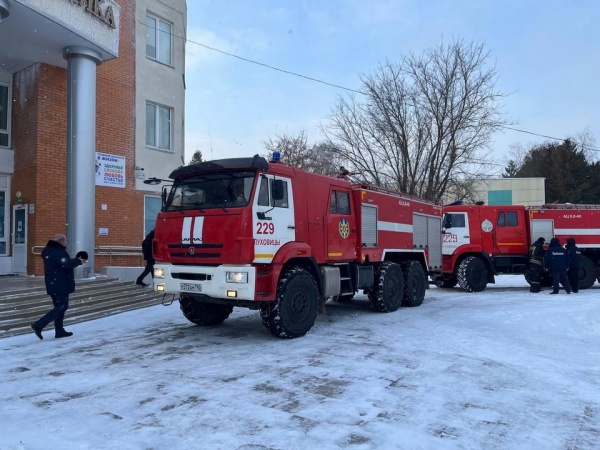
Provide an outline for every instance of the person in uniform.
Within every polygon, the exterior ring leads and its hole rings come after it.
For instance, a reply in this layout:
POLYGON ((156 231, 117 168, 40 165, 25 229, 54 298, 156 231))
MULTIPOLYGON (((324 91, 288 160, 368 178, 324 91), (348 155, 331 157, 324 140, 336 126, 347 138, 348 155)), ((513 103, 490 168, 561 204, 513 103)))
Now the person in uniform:
POLYGON ((544 257, 544 260, 546 267, 551 272, 553 281, 553 290, 550 294, 559 294, 559 283, 563 285, 568 295, 571 293, 571 286, 567 275, 567 271, 569 267, 569 257, 566 249, 561 246, 558 238, 551 238, 550 245, 544 257))
POLYGON ((530 293, 538 293, 541 291, 541 287, 540 283, 543 270, 543 264, 545 252, 543 246, 546 240, 542 237, 539 237, 529 249, 530 260, 529 261, 529 271, 530 293))
POLYGON ((43 339, 42 331, 46 325, 54 321, 55 338, 62 338, 71 336, 74 334, 65 330, 63 324, 65 313, 69 306, 69 295, 75 291, 74 269, 87 261, 88 256, 87 252, 83 251, 78 252, 75 258, 71 258, 66 250, 67 242, 66 236, 62 234, 57 234, 51 241, 50 239, 41 254, 44 263, 45 284, 47 293, 52 299, 53 309, 31 325, 32 330, 39 339, 43 339))
POLYGON ((572 288, 572 293, 577 293, 579 289, 579 270, 581 266, 581 253, 579 249, 576 245, 575 239, 571 237, 567 239, 566 244, 566 249, 568 254, 569 260, 569 268, 567 272, 569 282, 572 288))

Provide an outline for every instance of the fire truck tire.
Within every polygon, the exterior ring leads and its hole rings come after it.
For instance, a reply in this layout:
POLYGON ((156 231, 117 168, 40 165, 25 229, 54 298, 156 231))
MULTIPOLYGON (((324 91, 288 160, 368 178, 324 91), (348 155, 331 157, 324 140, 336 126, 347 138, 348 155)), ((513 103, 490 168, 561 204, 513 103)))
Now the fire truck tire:
POLYGON ((184 316, 191 322, 201 326, 208 326, 220 324, 226 320, 232 312, 233 308, 232 306, 208 303, 200 302, 195 300, 191 297, 187 296, 180 296, 180 308, 182 311, 184 316))
POLYGON ((459 265, 457 272, 457 277, 459 285, 466 291, 471 292, 481 292, 486 288, 488 276, 486 264, 481 259, 471 256, 464 259, 459 265))
POLYGON ((368 292, 369 305, 372 310, 378 312, 391 312, 395 311, 401 306, 404 295, 404 280, 401 268, 396 263, 390 262, 382 262, 376 271, 373 289, 368 292))
POLYGON ((598 275, 598 269, 592 260, 585 256, 581 256, 581 265, 579 271, 579 289, 587 289, 591 288, 594 284, 598 275))
POLYGON ((296 267, 284 272, 278 283, 276 302, 263 302, 260 306, 262 322, 272 335, 282 338, 296 338, 305 335, 312 327, 317 317, 319 305, 319 292, 313 277, 304 269, 296 267))
POLYGON ((402 302, 402 306, 409 307, 415 307, 421 305, 424 300, 427 280, 427 278, 420 263, 416 261, 410 261, 402 264, 402 269, 404 277, 404 294, 402 302))

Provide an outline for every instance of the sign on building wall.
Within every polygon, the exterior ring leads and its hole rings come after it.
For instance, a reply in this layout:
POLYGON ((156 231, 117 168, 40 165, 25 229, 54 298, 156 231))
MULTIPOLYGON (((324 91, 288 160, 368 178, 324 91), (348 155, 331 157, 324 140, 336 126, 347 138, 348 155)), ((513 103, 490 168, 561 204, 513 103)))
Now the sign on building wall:
POLYGON ((96 152, 95 171, 95 186, 102 186, 125 188, 125 157, 98 152, 96 152))

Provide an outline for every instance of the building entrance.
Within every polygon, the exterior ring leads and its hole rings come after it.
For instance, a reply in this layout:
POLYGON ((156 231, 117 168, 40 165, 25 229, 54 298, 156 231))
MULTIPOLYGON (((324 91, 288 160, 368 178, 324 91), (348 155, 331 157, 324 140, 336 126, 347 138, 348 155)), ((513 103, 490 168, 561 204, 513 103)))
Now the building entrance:
POLYGON ((28 204, 18 204, 13 206, 12 237, 12 273, 27 274, 27 229, 28 225, 27 220, 27 216, 28 204))

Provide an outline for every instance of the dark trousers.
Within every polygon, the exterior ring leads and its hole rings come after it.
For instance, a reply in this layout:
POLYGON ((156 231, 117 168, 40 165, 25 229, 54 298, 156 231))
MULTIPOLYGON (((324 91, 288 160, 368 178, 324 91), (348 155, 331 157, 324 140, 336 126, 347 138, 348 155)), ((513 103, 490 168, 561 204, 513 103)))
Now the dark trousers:
POLYGON ((41 330, 52 321, 54 322, 55 331, 62 330, 64 329, 63 322, 65 314, 69 306, 69 294, 50 294, 54 307, 54 308, 43 316, 36 322, 34 324, 35 327, 41 330))
POLYGON ((146 276, 151 273, 153 278, 154 276, 153 270, 154 262, 148 261, 147 260, 146 265, 146 266, 144 270, 141 275, 137 278, 136 282, 137 284, 141 284, 146 276))
POLYGON ((533 293, 537 293, 541 291, 540 281, 541 281, 542 270, 542 265, 541 261, 534 260, 530 260, 529 266, 530 274, 529 272, 530 292, 533 293))
POLYGON ((571 285, 570 285, 566 270, 562 271, 552 271, 553 287, 553 292, 558 293, 560 288, 559 285, 559 281, 564 287, 567 293, 571 293, 571 285))
POLYGON ((572 289, 572 292, 577 293, 579 289, 579 268, 575 269, 574 268, 567 271, 568 279, 572 289))

